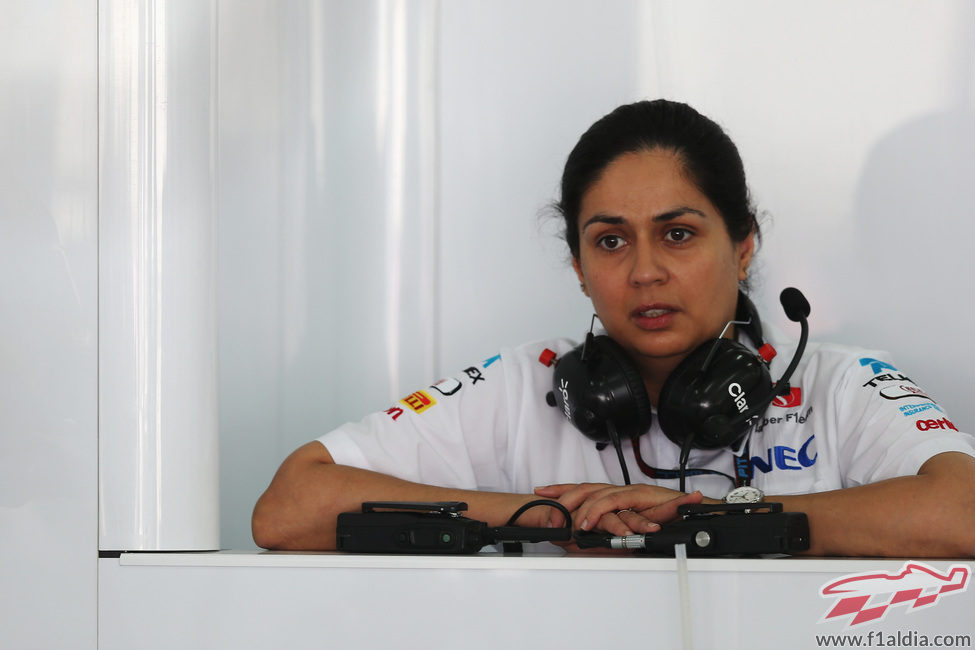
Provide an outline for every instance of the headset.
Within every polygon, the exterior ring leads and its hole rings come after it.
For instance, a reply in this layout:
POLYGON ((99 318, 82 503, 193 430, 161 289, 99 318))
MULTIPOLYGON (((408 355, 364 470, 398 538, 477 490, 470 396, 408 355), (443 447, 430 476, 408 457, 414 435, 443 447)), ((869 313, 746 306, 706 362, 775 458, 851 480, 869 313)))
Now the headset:
MULTIPOLYGON (((790 287, 781 292, 780 301, 789 319, 800 324, 801 332, 796 352, 783 375, 773 384, 768 365, 777 352, 763 340, 761 324, 754 304, 744 292, 739 291, 735 318, 718 337, 702 343, 685 358, 665 381, 658 398, 657 413, 663 433, 681 449, 680 463, 681 483, 691 448, 712 449, 737 446, 745 438, 755 420, 762 415, 776 397, 790 393, 789 381, 803 354, 808 337, 809 303, 798 289, 790 287), (733 323, 749 337, 758 349, 757 355, 742 343, 722 336, 733 323)), ((593 335, 591 327, 584 342, 558 359, 547 349, 539 360, 546 365, 555 365, 552 391, 546 395, 547 403, 558 408, 572 424, 601 448, 610 443, 615 445, 627 484, 629 479, 620 444, 621 436, 636 438, 649 430, 652 422, 651 404, 637 365, 619 344, 606 335, 593 335)))

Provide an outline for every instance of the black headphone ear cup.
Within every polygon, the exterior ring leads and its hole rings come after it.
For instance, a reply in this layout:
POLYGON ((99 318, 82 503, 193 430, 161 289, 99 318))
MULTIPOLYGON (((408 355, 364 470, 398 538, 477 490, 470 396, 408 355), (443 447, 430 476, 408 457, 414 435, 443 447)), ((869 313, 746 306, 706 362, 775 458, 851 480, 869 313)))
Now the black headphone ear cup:
POLYGON ((607 423, 611 421, 621 438, 637 436, 649 430, 652 420, 651 405, 641 376, 633 361, 617 343, 606 335, 590 336, 586 342, 562 356, 557 365, 553 377, 552 400, 570 422, 587 437, 599 443, 611 442, 607 423))
POLYGON ((634 437, 646 433, 652 424, 653 410, 640 371, 632 359, 619 344, 608 336, 600 335, 593 339, 602 367, 594 379, 594 394, 599 395, 612 395, 612 399, 605 400, 605 406, 598 414, 603 421, 612 420, 621 437, 634 437))
POLYGON ((713 449, 737 444, 749 430, 746 422, 731 426, 748 406, 761 403, 770 397, 773 389, 768 368, 746 347, 730 339, 714 339, 701 345, 683 360, 667 379, 661 391, 657 409, 661 427, 666 436, 680 447, 691 436, 695 448, 713 449))
POLYGON ((657 413, 662 431, 675 444, 682 447, 686 439, 694 435, 695 424, 691 416, 693 407, 691 403, 701 378, 701 368, 709 351, 711 341, 699 346, 674 369, 663 384, 658 398, 657 413))

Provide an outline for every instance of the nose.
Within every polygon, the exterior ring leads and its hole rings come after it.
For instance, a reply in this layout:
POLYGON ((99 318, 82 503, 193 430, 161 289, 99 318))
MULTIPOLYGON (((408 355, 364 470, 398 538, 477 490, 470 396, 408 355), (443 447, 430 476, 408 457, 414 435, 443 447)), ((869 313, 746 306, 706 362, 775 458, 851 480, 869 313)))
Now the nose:
POLYGON ((642 242, 632 247, 632 263, 629 276, 630 283, 635 286, 640 286, 665 282, 669 275, 665 259, 658 251, 654 251, 652 246, 642 242))

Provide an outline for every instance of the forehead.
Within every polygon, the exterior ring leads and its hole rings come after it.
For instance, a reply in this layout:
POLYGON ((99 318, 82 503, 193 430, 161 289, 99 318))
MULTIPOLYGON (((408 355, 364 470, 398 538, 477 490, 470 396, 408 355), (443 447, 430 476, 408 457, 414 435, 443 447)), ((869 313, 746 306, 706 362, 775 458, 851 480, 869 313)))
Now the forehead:
POLYGON ((623 154, 608 164, 602 173, 583 195, 580 207, 580 217, 600 213, 607 213, 633 217, 644 215, 652 216, 683 205, 712 213, 717 213, 708 199, 686 175, 680 157, 672 151, 656 149, 623 154))

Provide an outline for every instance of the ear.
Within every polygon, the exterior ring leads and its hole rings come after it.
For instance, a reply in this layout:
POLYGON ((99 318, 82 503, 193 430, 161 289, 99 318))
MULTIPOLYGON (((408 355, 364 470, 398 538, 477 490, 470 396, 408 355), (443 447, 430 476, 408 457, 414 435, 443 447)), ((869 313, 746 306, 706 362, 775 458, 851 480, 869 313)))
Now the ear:
POLYGON ((745 239, 735 245, 738 259, 738 278, 739 282, 747 280, 748 270, 755 252, 755 235, 753 230, 745 239))
POLYGON ((580 283, 580 287, 584 294, 588 297, 589 293, 585 282, 585 278, 582 269, 581 262, 578 256, 573 256, 572 260, 572 264, 573 268, 577 274, 580 283))

